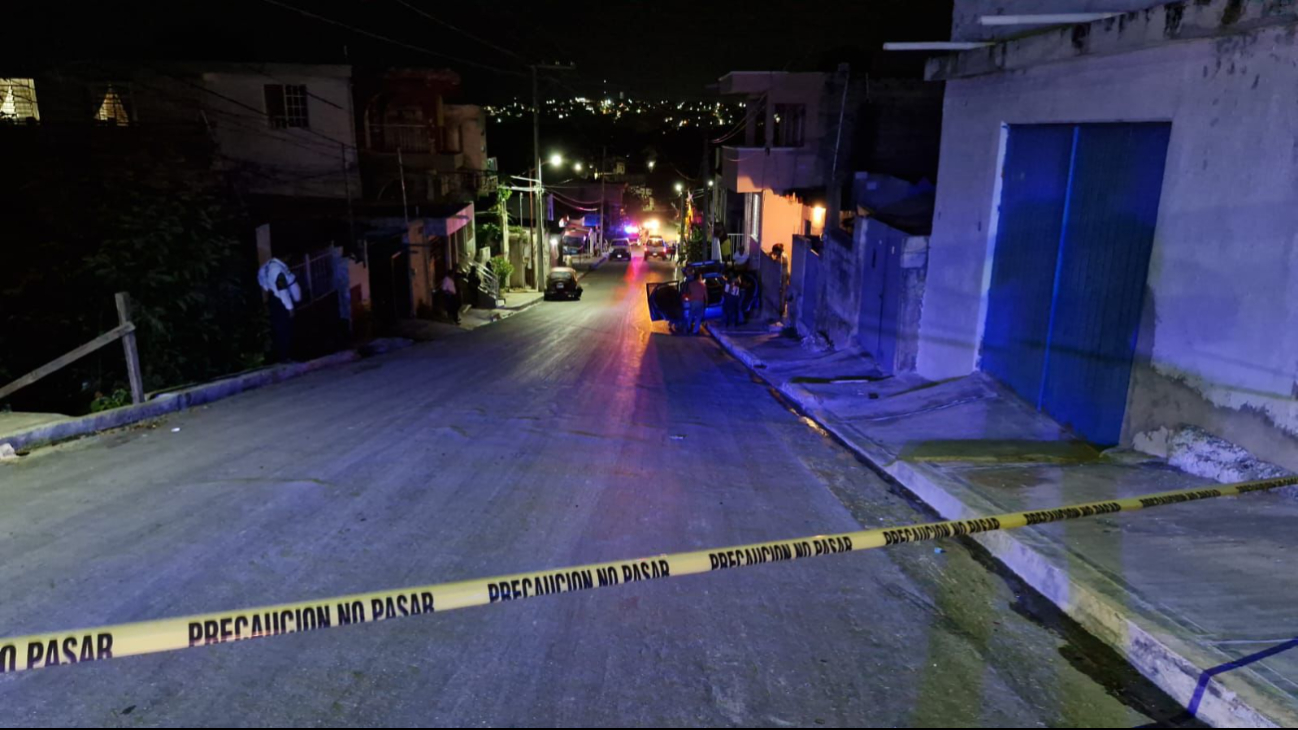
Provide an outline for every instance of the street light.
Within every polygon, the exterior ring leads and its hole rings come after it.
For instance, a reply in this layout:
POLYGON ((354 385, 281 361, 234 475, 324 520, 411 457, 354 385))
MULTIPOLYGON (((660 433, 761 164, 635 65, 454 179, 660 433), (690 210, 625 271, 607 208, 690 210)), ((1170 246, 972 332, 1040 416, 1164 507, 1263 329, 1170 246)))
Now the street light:
POLYGON ((562 163, 562 156, 558 153, 553 153, 549 159, 549 163, 553 166, 560 166, 562 163))
POLYGON ((655 165, 655 161, 654 160, 650 160, 647 164, 648 164, 648 168, 651 172, 653 170, 655 165))
POLYGON ((682 193, 684 189, 683 183, 677 182, 674 186, 674 190, 678 193, 682 193))
POLYGON ((581 162, 575 162, 574 165, 574 170, 577 172, 581 172, 583 168, 583 166, 581 162))

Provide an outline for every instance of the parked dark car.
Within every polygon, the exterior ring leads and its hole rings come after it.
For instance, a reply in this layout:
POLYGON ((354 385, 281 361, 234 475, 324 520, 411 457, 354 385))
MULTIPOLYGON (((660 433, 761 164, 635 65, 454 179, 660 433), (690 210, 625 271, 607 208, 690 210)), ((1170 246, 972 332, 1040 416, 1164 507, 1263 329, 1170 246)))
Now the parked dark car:
POLYGON ((550 271, 544 296, 545 300, 562 299, 580 299, 583 291, 577 280, 577 273, 574 269, 565 267, 556 267, 550 271))

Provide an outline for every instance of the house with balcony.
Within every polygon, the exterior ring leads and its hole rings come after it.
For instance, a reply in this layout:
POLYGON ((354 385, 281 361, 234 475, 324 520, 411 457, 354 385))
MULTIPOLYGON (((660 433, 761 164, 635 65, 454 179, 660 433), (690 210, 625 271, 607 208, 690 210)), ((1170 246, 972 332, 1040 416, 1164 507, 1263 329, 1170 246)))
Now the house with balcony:
POLYGON ((433 203, 470 202, 494 192, 496 184, 495 161, 487 155, 485 112, 479 106, 447 103, 446 98, 458 92, 461 84, 459 75, 450 70, 401 68, 357 75, 355 86, 356 126, 361 145, 361 169, 365 199, 373 201, 403 202, 412 208, 433 203))
POLYGON ((824 218, 817 218, 814 190, 823 188, 827 169, 822 142, 828 130, 826 90, 828 74, 747 71, 728 73, 719 80, 719 92, 724 96, 741 98, 745 112, 742 128, 731 131, 732 139, 718 150, 721 185, 714 187, 713 211, 737 244, 738 249, 768 252, 781 243, 787 250, 794 235, 819 234, 824 218))
POLYGON ((306 297, 295 313, 293 356, 305 359, 346 343, 352 310, 350 281, 342 252, 354 250, 349 201, 361 193, 351 109, 351 67, 344 65, 268 64, 220 62, 71 62, 0 69, 0 147, 6 150, 5 159, 21 159, 8 151, 21 149, 23 163, 49 167, 82 166, 81 174, 107 178, 124 174, 159 180, 158 168, 189 176, 221 189, 237 191, 245 218, 237 233, 262 263, 274 255, 299 272, 306 297))

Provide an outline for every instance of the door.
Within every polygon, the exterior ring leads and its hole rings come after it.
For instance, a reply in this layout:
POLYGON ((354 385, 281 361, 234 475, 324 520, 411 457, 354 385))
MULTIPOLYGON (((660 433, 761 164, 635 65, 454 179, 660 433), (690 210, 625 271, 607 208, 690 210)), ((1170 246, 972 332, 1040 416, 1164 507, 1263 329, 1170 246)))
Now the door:
POLYGON ((681 321, 684 317, 684 311, 679 282, 655 282, 646 284, 646 296, 651 321, 660 321, 665 319, 671 321, 681 321))
POLYGON ((982 368, 1088 440, 1102 445, 1119 442, 1150 261, 1170 128, 1168 124, 1016 125, 1010 128, 1003 172, 1000 215, 983 347, 982 368))
POLYGON ((388 324, 411 317, 410 259, 408 251, 398 238, 369 241, 370 282, 373 315, 379 322, 388 324))
POLYGON ((902 287, 901 264, 908 235, 877 221, 865 220, 857 224, 865 227, 862 238, 865 248, 865 255, 857 340, 863 350, 871 355, 882 372, 891 374, 895 369, 902 287))

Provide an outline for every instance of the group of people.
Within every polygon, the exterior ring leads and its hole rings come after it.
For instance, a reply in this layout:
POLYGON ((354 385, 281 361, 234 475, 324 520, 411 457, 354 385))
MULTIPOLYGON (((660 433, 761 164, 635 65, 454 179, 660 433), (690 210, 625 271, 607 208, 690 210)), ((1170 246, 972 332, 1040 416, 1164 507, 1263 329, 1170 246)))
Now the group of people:
POLYGON ((746 322, 746 317, 744 304, 751 298, 755 286, 751 278, 732 271, 726 275, 723 302, 723 326, 737 326, 746 322))
MULTIPOLYGON (((733 271, 725 274, 723 278, 723 326, 737 326, 745 322, 744 304, 751 295, 755 285, 750 278, 733 271)), ((686 312, 687 323, 691 333, 698 334, 706 314, 708 295, 706 280, 701 272, 695 271, 683 288, 683 296, 686 312)))

